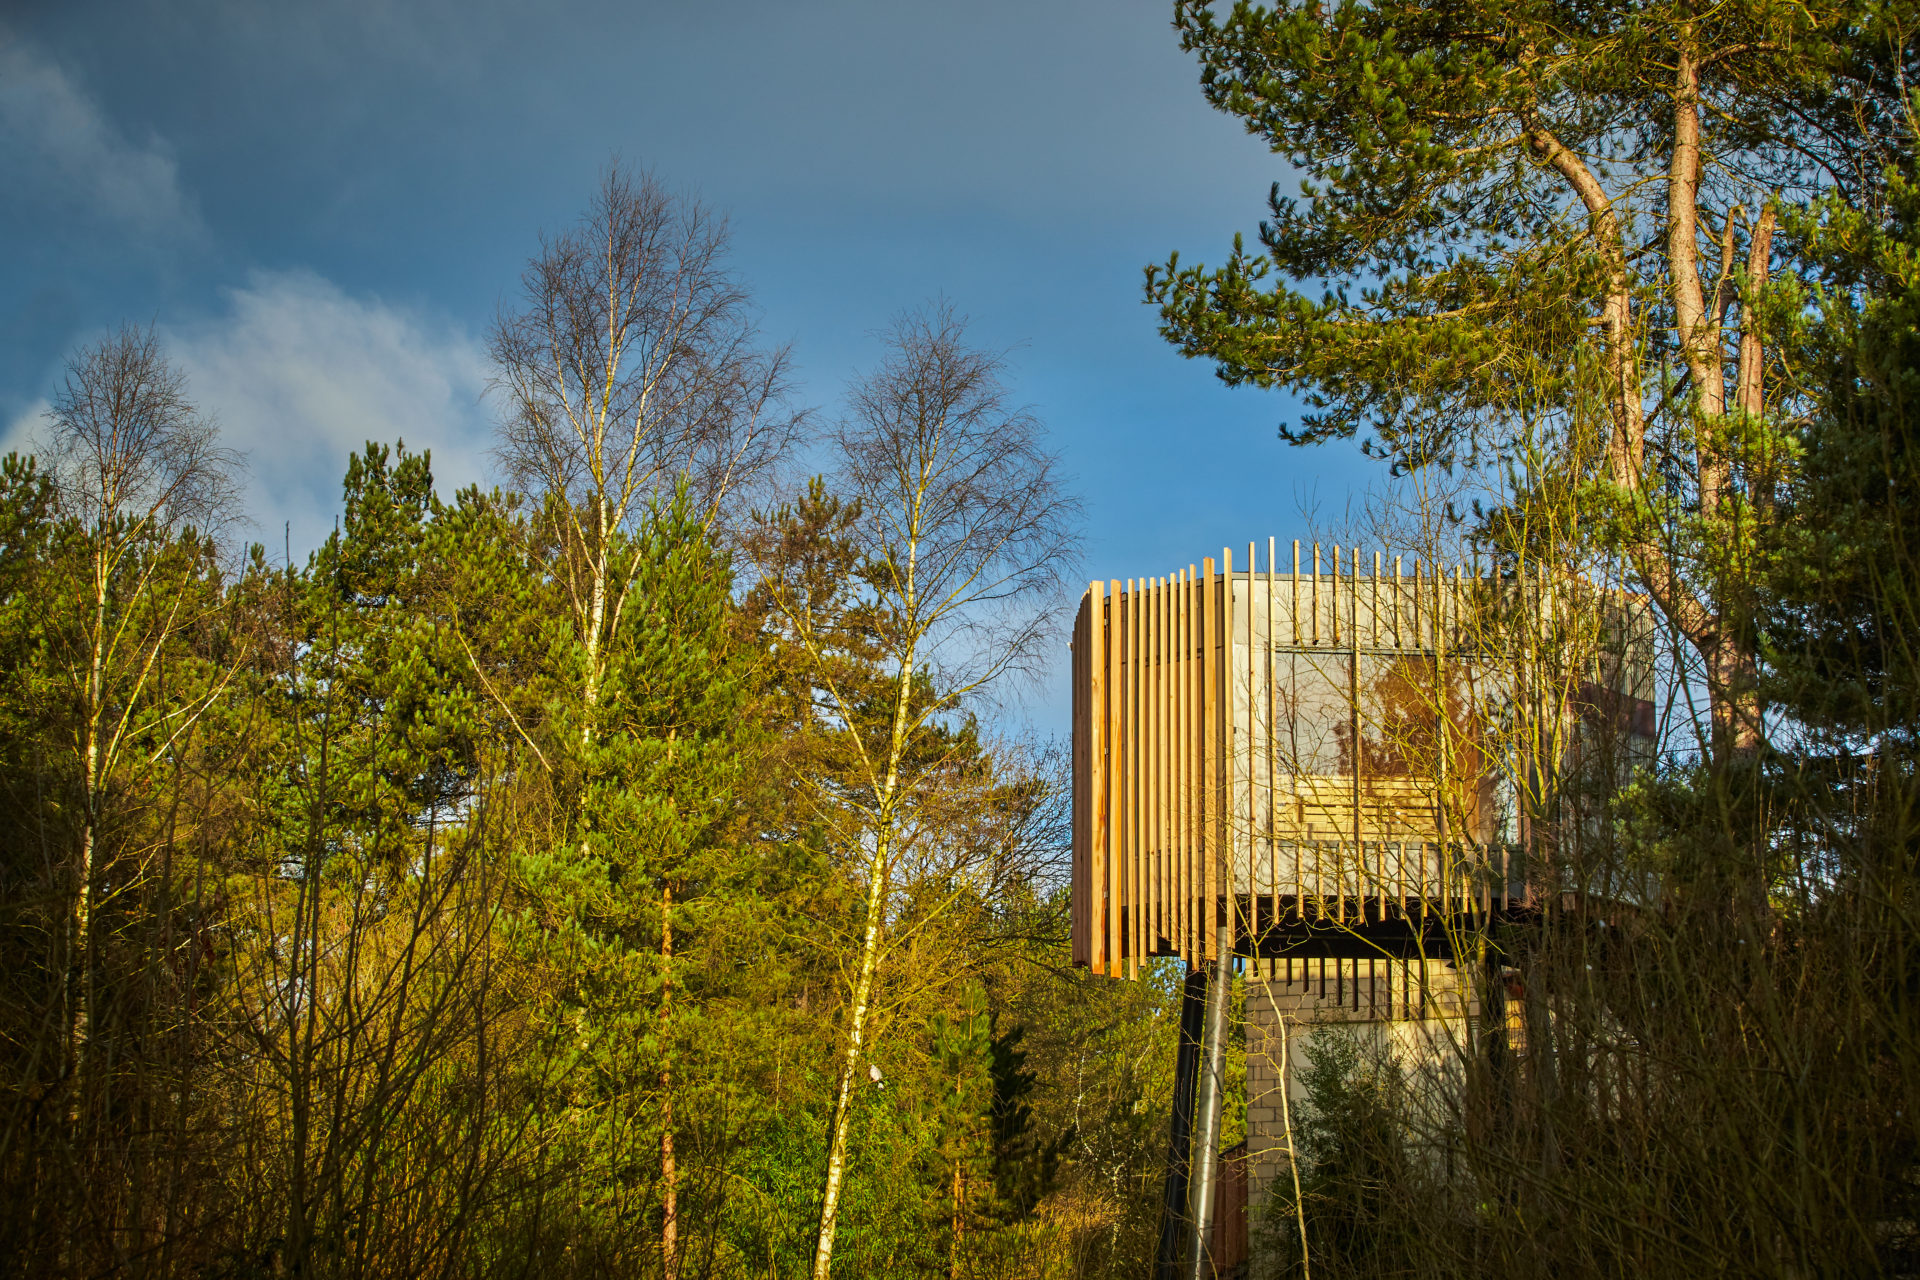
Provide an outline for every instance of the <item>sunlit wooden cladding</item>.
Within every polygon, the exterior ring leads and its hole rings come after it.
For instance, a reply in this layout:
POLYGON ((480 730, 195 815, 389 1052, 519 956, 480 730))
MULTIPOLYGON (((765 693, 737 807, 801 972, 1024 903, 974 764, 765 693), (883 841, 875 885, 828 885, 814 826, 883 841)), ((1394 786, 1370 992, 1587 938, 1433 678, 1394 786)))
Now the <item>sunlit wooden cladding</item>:
POLYGON ((1236 565, 1231 551, 1160 578, 1091 583, 1078 611, 1072 640, 1074 786, 1072 905, 1074 959, 1101 974, 1133 977, 1149 955, 1208 961, 1218 913, 1232 911, 1237 950, 1294 955, 1313 931, 1504 909, 1515 890, 1507 804, 1472 723, 1477 657, 1463 637, 1462 604, 1477 578, 1468 570, 1346 548, 1267 542, 1236 565))

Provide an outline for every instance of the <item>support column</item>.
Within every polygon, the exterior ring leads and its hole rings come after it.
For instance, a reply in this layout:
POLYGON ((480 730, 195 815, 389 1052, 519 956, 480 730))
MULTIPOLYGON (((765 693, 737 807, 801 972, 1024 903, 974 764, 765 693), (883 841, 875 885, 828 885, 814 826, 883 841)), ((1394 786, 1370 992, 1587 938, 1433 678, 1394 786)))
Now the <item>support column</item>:
POLYGON ((1196 1086, 1201 1064, 1201 1041, 1204 1029, 1209 983, 1206 968, 1192 967, 1184 978, 1169 1145, 1156 1269, 1156 1280, 1180 1280, 1182 1248, 1186 1235, 1191 1167, 1190 1159, 1196 1086))
POLYGON ((1226 1024, 1231 987, 1233 946, 1230 926, 1222 922, 1216 926, 1211 988, 1208 993, 1193 1149, 1193 1174, 1189 1197, 1189 1217, 1192 1227, 1185 1258, 1184 1280, 1207 1280, 1207 1262, 1219 1161, 1218 1148, 1223 1097, 1226 1024))

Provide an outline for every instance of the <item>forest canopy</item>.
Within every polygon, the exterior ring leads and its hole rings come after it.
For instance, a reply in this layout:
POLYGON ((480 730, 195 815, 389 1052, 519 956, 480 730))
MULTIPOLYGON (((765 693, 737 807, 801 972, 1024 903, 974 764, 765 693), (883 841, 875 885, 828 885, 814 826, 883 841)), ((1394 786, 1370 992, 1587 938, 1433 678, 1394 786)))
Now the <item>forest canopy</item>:
POLYGON ((1064 961, 1063 782, 1051 748, 1001 731, 985 700, 1048 658, 1078 542, 1077 511, 1036 419, 1006 398, 1004 366, 943 303, 901 314, 841 423, 822 423, 791 404, 787 354, 760 341, 721 217, 646 175, 612 169, 576 224, 544 239, 492 338, 503 489, 439 492, 428 453, 377 440, 345 460, 338 529, 301 564, 232 544, 242 470, 151 330, 126 328, 75 354, 31 455, 0 469, 0 886, 0 1249, 8 1270, 47 1275, 788 1275, 831 1264, 839 1274, 970 1273, 1036 1257, 1074 1269, 1136 1254, 1150 1235, 1170 1039, 1163 991, 1083 982, 1064 961), (800 442, 822 474, 796 471, 800 442))

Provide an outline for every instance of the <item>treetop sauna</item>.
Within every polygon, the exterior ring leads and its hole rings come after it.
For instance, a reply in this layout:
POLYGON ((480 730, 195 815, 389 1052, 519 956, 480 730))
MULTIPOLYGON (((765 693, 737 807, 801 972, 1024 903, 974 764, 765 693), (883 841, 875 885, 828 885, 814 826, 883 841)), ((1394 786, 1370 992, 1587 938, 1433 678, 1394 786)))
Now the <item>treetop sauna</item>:
POLYGON ((1340 547, 1289 545, 1284 566, 1271 540, 1236 569, 1231 551, 1164 578, 1091 584, 1073 627, 1073 958, 1102 974, 1133 978, 1146 955, 1210 961, 1216 925, 1232 925, 1236 949, 1268 957, 1331 950, 1432 954, 1420 920, 1437 912, 1499 912, 1515 897, 1513 793, 1471 721, 1490 678, 1468 617, 1475 578, 1466 570, 1340 547))
POLYGON ((1440 919, 1503 913, 1527 902, 1525 781, 1548 766, 1516 754, 1512 720, 1521 710, 1554 721, 1600 708, 1640 729, 1652 712, 1646 663, 1614 663, 1566 690, 1551 711, 1518 674, 1494 608, 1553 611, 1547 588, 1373 550, 1269 542, 1236 567, 1231 550, 1168 577, 1091 584, 1073 630, 1074 729, 1073 959, 1105 975, 1135 977, 1142 957, 1177 956, 1193 964, 1210 960, 1218 925, 1230 925, 1235 951, 1266 958, 1321 956, 1429 958, 1445 954, 1440 919))
MULTIPOLYGON (((1619 777, 1620 745, 1652 734, 1651 624, 1641 602, 1582 583, 1321 544, 1266 544, 1235 566, 1232 550, 1164 577, 1090 584, 1072 636, 1074 809, 1071 897, 1073 961, 1105 976, 1137 978, 1142 958, 1179 957, 1188 965, 1158 1274, 1200 1277, 1208 1251, 1239 1256, 1212 1222, 1226 1007, 1225 959, 1244 956, 1265 967, 1264 992, 1248 1001, 1249 1080, 1288 1089, 1251 1051, 1282 1019, 1382 1022, 1473 1014, 1461 944, 1497 918, 1524 919, 1546 904, 1531 851, 1566 847, 1593 813, 1563 803, 1567 771, 1598 763, 1605 778, 1619 777)), ((1249 1096, 1248 1153, 1256 1202, 1283 1146, 1257 1088, 1249 1096)), ((1620 881, 1581 889, 1632 897, 1620 881)), ((1482 945, 1471 960, 1498 968, 1497 955, 1482 945)))

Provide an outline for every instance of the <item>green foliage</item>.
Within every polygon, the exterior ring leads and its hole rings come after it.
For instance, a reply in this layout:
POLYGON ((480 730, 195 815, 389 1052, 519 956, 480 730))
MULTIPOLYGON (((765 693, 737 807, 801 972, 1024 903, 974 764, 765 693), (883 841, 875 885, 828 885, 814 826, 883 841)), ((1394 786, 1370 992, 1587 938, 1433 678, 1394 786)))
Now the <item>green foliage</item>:
MULTIPOLYGON (((1551 159, 1558 149, 1585 161, 1613 193, 1633 238, 1652 237, 1658 225, 1657 188, 1634 177, 1664 173, 1671 137, 1664 83, 1683 39, 1706 61, 1702 94, 1714 103, 1703 146, 1734 171, 1712 198, 1736 202, 1741 179, 1767 188, 1813 179, 1815 164, 1856 192, 1878 178, 1852 112, 1899 110, 1887 66, 1854 60, 1841 36, 1857 18, 1846 6, 1756 3, 1696 15, 1690 7, 1432 4, 1284 3, 1265 8, 1240 0, 1222 17, 1207 3, 1181 1, 1174 11, 1183 46, 1199 56, 1207 101, 1242 122, 1301 174, 1298 195, 1274 183, 1256 252, 1237 239, 1225 266, 1149 268, 1146 295, 1161 308, 1164 335, 1188 356, 1212 359, 1226 382, 1303 390, 1309 412, 1283 436, 1302 443, 1371 431, 1388 454, 1409 464, 1494 450, 1516 419, 1571 397, 1595 370, 1592 324, 1613 267, 1589 211, 1551 159), (1775 147, 1779 121, 1794 118, 1800 148, 1775 147)), ((1652 318, 1666 315, 1665 267, 1656 238, 1634 268, 1635 305, 1652 318)))
POLYGON ((1890 178, 1885 216, 1830 200, 1810 220, 1805 232, 1819 268, 1818 323, 1808 335, 1820 406, 1798 444, 1802 460, 1790 503, 1803 518, 1782 523, 1776 536, 1770 631, 1770 693, 1804 725, 1842 742, 1884 742, 1910 751, 1920 719, 1920 675, 1910 623, 1920 614, 1915 575, 1920 538, 1913 496, 1920 482, 1920 450, 1914 442, 1920 405, 1920 193, 1911 174, 1897 171, 1890 178))
POLYGON ((1328 1276, 1368 1276, 1391 1273, 1403 1265, 1417 1227, 1402 1208, 1418 1182, 1406 1132, 1407 1084, 1397 1064, 1349 1027, 1336 1025, 1316 1031, 1306 1042, 1307 1067, 1298 1081, 1305 1103, 1298 1108, 1294 1137, 1301 1161, 1300 1200, 1295 1200, 1289 1178, 1273 1187, 1258 1234, 1273 1275, 1297 1275, 1302 1254, 1299 1235, 1303 1218, 1313 1271, 1328 1276))

